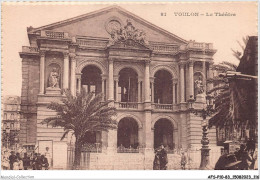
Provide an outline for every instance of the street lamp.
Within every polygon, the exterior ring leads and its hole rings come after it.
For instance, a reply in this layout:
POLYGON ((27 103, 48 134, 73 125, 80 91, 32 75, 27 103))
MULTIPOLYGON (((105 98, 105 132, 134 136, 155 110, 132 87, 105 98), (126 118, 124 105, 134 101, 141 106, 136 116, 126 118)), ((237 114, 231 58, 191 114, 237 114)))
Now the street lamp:
POLYGON ((202 123, 202 138, 201 142, 202 146, 201 151, 201 160, 200 169, 202 170, 206 169, 210 169, 209 164, 209 153, 210 149, 208 143, 209 145, 209 140, 207 136, 208 134, 208 125, 207 116, 211 116, 214 112, 213 97, 214 96, 208 95, 206 97, 206 101, 207 105, 206 108, 200 109, 195 109, 193 108, 193 104, 195 101, 192 95, 191 94, 189 101, 188 99, 189 108, 190 112, 196 115, 198 115, 203 118, 202 123))

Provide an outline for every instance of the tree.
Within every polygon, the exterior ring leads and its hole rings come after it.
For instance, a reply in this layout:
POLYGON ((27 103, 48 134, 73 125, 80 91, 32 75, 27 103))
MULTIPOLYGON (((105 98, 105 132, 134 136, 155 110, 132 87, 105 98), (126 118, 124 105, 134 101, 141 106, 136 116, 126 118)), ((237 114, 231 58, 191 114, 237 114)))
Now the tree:
MULTIPOLYGON (((230 85, 228 79, 225 77, 219 77, 217 76, 207 80, 207 83, 213 83, 215 87, 206 93, 213 94, 214 98, 214 102, 216 113, 214 116, 209 119, 209 127, 215 126, 222 129, 226 126, 233 125, 234 123, 234 109, 237 109, 236 105, 237 107, 238 103, 234 101, 238 99, 232 99, 232 94, 233 92, 231 88, 230 90, 230 85)), ((236 71, 237 66, 234 64, 225 61, 217 65, 214 65, 218 72, 236 71)))
POLYGON ((107 131, 110 129, 115 129, 117 126, 117 122, 112 118, 116 115, 115 108, 109 106, 110 101, 102 102, 103 96, 102 94, 94 95, 94 93, 87 93, 83 90, 75 96, 73 96, 69 90, 64 90, 66 97, 62 98, 62 103, 52 102, 46 107, 57 112, 57 116, 47 118, 42 121, 43 124, 47 124, 56 127, 64 127, 64 133, 60 140, 63 140, 71 131, 75 138, 75 156, 73 164, 73 169, 79 169, 80 161, 82 146, 87 142, 85 137, 87 132, 100 131, 107 131))
MULTIPOLYGON (((245 79, 246 75, 242 75, 236 74, 237 69, 239 71, 237 66, 231 63, 227 62, 223 62, 216 66, 217 70, 225 73, 229 73, 229 71, 234 71, 231 73, 235 76, 229 77, 225 76, 219 77, 214 77, 213 79, 209 79, 207 83, 214 83, 214 88, 207 93, 213 93, 215 96, 215 105, 216 113, 209 121, 209 127, 215 126, 221 129, 225 127, 231 127, 236 130, 242 130, 247 129, 254 130, 257 124, 256 109, 256 98, 253 90, 255 85, 255 81, 251 79, 246 78, 245 79)), ((239 60, 243 59, 244 55, 238 51, 235 51, 232 49, 234 56, 239 60)), ((243 39, 244 43, 247 44, 249 37, 243 39)), ((245 51, 245 46, 243 46, 238 42, 243 51, 245 51)))

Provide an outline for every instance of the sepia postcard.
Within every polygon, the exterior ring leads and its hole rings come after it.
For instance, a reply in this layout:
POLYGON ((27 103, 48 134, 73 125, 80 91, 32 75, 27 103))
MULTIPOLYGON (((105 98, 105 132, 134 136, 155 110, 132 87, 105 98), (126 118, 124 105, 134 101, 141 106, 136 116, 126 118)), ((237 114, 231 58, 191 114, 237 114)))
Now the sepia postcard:
POLYGON ((25 2, 1 2, 2 25, 1 62, 2 101, 1 106, 1 179, 132 179, 136 178, 155 179, 259 179, 258 164, 258 1, 170 2, 55 2, 23 1, 25 2))

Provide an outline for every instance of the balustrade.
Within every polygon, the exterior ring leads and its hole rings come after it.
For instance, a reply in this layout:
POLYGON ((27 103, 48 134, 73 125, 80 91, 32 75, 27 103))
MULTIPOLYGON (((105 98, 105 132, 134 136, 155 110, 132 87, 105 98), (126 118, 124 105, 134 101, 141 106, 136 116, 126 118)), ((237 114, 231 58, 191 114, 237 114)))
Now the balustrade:
POLYGON ((177 53, 179 49, 179 47, 173 45, 157 44, 151 44, 150 47, 153 51, 158 52, 164 52, 173 53, 177 53))
POLYGON ((134 102, 119 102, 119 108, 127 108, 138 109, 138 103, 134 102))
POLYGON ((212 49, 213 48, 212 45, 213 47, 212 43, 203 43, 193 42, 189 42, 189 43, 188 47, 198 49, 212 49))
POLYGON ((173 105, 171 104, 154 104, 155 109, 169 110, 172 110, 173 109, 173 105))
POLYGON ((131 148, 133 147, 127 148, 120 146, 117 148, 117 152, 120 153, 139 153, 139 148, 138 147, 136 148, 131 148))

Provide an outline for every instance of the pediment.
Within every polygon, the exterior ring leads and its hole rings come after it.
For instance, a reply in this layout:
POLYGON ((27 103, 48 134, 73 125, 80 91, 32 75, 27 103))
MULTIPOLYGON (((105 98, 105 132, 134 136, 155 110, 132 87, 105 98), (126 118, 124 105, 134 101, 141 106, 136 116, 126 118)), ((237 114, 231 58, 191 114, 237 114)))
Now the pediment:
POLYGON ((112 31, 114 27, 119 27, 124 28, 123 27, 127 26, 129 18, 132 22, 133 26, 137 29, 142 30, 140 31, 145 32, 146 40, 150 42, 161 42, 177 44, 186 44, 187 41, 159 27, 149 22, 118 6, 110 6, 110 7, 89 13, 62 21, 48 25, 37 28, 28 28, 28 33, 33 33, 38 32, 42 30, 48 30, 60 32, 64 32, 68 33, 70 37, 82 36, 95 37, 99 37, 112 39, 112 31))

